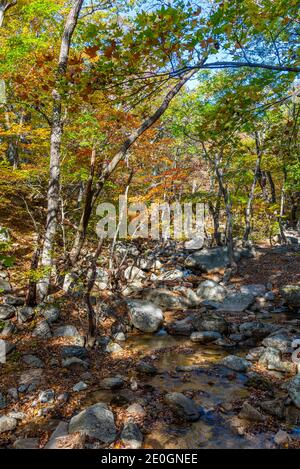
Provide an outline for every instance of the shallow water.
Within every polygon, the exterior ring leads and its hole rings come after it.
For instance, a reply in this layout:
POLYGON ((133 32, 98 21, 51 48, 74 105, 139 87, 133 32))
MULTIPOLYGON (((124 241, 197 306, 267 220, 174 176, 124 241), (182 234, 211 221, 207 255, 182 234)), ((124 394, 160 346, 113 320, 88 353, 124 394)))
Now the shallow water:
MULTIPOLYGON (((140 335, 129 338, 124 346, 126 350, 134 351, 141 357, 152 357, 153 363, 158 369, 159 373, 154 376, 143 376, 142 381, 143 385, 150 385, 163 393, 170 392, 182 392, 192 397, 195 402, 204 410, 204 414, 199 421, 192 423, 185 422, 169 425, 159 419, 153 425, 150 432, 145 436, 144 448, 155 449, 240 448, 263 448, 268 447, 268 435, 262 434, 250 436, 240 436, 233 426, 234 413, 231 409, 230 402, 247 399, 250 391, 244 385, 247 379, 244 374, 234 372, 222 366, 220 362, 225 356, 232 353, 241 355, 241 352, 233 351, 227 351, 219 347, 207 346, 192 343, 188 338, 166 335, 140 335), (216 406, 222 406, 223 413, 216 411, 216 406), (183 367, 191 367, 187 369, 183 367)), ((122 390, 113 391, 109 390, 98 390, 92 392, 87 398, 85 405, 89 405, 99 402, 111 403, 115 396, 122 396, 122 390)), ((135 376, 134 371, 128 370, 128 377, 135 376)))
POLYGON ((191 392, 196 403, 204 409, 205 413, 198 422, 170 426, 159 421, 145 438, 144 447, 156 449, 229 448, 256 448, 265 446, 263 435, 250 439, 243 436, 239 436, 231 424, 233 415, 230 411, 223 416, 213 410, 220 404, 226 405, 235 400, 248 398, 249 392, 244 385, 247 378, 242 374, 236 373, 234 377, 231 371, 218 365, 222 358, 231 353, 217 347, 201 346, 197 344, 192 344, 188 338, 166 336, 162 337, 156 336, 137 336, 128 340, 126 347, 137 350, 143 355, 150 355, 161 349, 167 349, 153 362, 160 372, 156 376, 147 378, 146 382, 163 392, 191 392), (192 371, 179 371, 178 367, 192 366, 192 371), (176 348, 168 351, 168 347, 180 346, 179 352, 176 348), (189 349, 186 354, 184 348, 189 349))

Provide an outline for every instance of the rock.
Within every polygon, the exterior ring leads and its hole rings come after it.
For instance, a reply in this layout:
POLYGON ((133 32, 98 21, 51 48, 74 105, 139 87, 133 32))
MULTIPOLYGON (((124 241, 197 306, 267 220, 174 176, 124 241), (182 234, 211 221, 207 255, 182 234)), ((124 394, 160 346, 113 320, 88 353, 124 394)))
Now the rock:
POLYGON ((9 293, 13 290, 12 289, 10 282, 7 279, 3 278, 0 277, 0 291, 5 294, 5 293, 9 293))
POLYGON ((27 392, 25 391, 31 392, 35 390, 36 388, 40 383, 43 377, 43 373, 42 369, 29 369, 25 371, 27 372, 23 372, 20 377, 18 392, 27 392))
POLYGON ((75 345, 68 345, 70 346, 66 346, 62 347, 61 352, 62 358, 66 358, 75 357, 83 360, 88 358, 88 352, 86 348, 81 346, 75 345))
POLYGON ((291 338, 286 334, 280 333, 275 333, 265 338, 262 342, 263 346, 271 348, 276 349, 282 352, 283 353, 287 352, 291 346, 291 342, 292 342, 291 338))
POLYGON ((14 430, 16 428, 17 424, 17 420, 14 418, 5 415, 0 417, 0 433, 1 433, 14 430))
POLYGON ((300 408, 300 373, 298 373, 289 383, 287 388, 289 396, 294 404, 299 410, 300 408))
POLYGON ((77 383, 73 386, 72 390, 75 392, 80 392, 88 388, 88 386, 85 382, 81 381, 77 383))
POLYGON ((165 395, 165 402, 179 417, 183 418, 188 421, 196 421, 200 419, 201 413, 200 409, 197 406, 192 399, 188 398, 183 394, 178 392, 172 392, 165 395))
POLYGON ((217 317, 207 317, 207 319, 204 315, 204 317, 196 317, 193 321, 193 325, 197 331, 215 331, 220 333, 221 334, 227 333, 228 328, 228 324, 223 318, 217 317))
POLYGON ((0 391, 0 410, 5 408, 7 405, 7 404, 6 400, 4 396, 0 391))
POLYGON ((79 334, 79 333, 75 326, 71 325, 63 325, 65 326, 60 326, 56 328, 55 328, 53 333, 54 337, 71 337, 78 336, 79 334))
POLYGON ((124 276, 126 280, 131 282, 138 281, 142 280, 146 278, 146 275, 144 271, 135 266, 130 266, 126 268, 124 272, 124 276))
POLYGON ((204 235, 200 235, 200 234, 196 237, 184 243, 184 248, 187 250, 191 250, 191 251, 195 250, 199 250, 203 248, 205 241, 205 239, 204 235))
POLYGON ((96 271, 96 275, 95 286, 100 290, 104 290, 108 288, 109 286, 109 275, 107 271, 102 268, 98 267, 97 267, 96 271))
POLYGON ((68 357, 70 358, 63 359, 62 362, 62 366, 65 368, 76 368, 81 367, 85 369, 86 369, 89 367, 89 363, 79 358, 75 357, 68 357))
POLYGON ((218 283, 211 280, 206 280, 200 284, 197 290, 197 295, 201 298, 207 300, 212 300, 217 302, 221 302, 225 299, 226 293, 226 289, 222 286, 218 284, 218 283))
POLYGON ((54 401, 55 394, 53 390, 52 389, 48 389, 50 390, 43 391, 39 393, 38 399, 40 403, 49 403, 54 401))
POLYGON ((272 392, 270 393, 273 394, 273 387, 274 389, 273 383, 261 374, 254 372, 251 372, 247 373, 248 380, 245 384, 245 386, 250 387, 264 391, 272 392))
POLYGON ((264 416, 256 409, 250 404, 248 402, 244 402, 241 410, 238 416, 239 418, 244 419, 255 422, 263 422, 266 420, 264 416))
POLYGON ((250 305, 254 302, 255 297, 253 295, 244 293, 232 293, 228 295, 227 295, 223 303, 219 306, 219 310, 227 312, 242 312, 247 309, 248 309, 250 305))
POLYGON ((14 449, 20 449, 24 450, 29 449, 38 449, 39 447, 39 439, 37 438, 20 438, 16 440, 15 441, 13 445, 14 449))
POLYGON ((276 297, 274 293, 271 291, 267 292, 264 296, 264 298, 268 301, 274 301, 276 297))
POLYGON ((259 360, 259 359, 264 352, 265 352, 265 348, 263 347, 256 347, 256 348, 249 350, 249 351, 245 358, 247 359, 245 360, 255 361, 259 360))
POLYGON ((119 344, 111 341, 106 346, 105 351, 108 353, 120 353, 123 349, 119 344))
POLYGON ((19 297, 14 297, 16 296, 8 295, 10 296, 6 296, 4 299, 5 304, 12 306, 23 306, 24 304, 24 299, 19 297))
POLYGON ((287 285, 280 290, 280 292, 282 296, 288 305, 292 307, 300 307, 300 286, 298 285, 287 285))
MULTIPOLYGON (((0 339, 0 354, 3 350, 3 353, 5 353, 5 355, 9 355, 11 352, 15 350, 16 346, 8 341, 3 339, 0 339)), ((1 355, 0 357, 0 364, 1 362, 1 355)))
POLYGON ((12 411, 8 413, 8 416, 16 419, 17 420, 21 420, 25 419, 26 415, 24 412, 12 411))
POLYGON ((7 337, 12 335, 17 332, 17 328, 13 322, 7 321, 4 326, 0 334, 1 337, 7 337))
POLYGON ((116 332, 118 333, 114 334, 114 340, 119 341, 121 342, 126 341, 126 337, 124 333, 125 332, 116 332))
POLYGON ((280 430, 275 434, 274 438, 274 442, 279 446, 284 446, 288 445, 291 441, 291 439, 290 435, 286 432, 282 430, 280 430))
POLYGON ((60 441, 65 437, 68 435, 68 423, 61 421, 60 421, 58 425, 50 437, 50 438, 46 445, 45 445, 44 449, 59 449, 60 447, 60 441))
POLYGON ((240 325, 239 328, 240 333, 244 335, 246 337, 252 337, 256 339, 261 339, 265 337, 274 331, 274 326, 270 324, 267 324, 262 322, 254 321, 249 321, 251 322, 246 322, 240 325))
POLYGON ((157 368, 151 364, 148 363, 144 361, 140 361, 137 365, 136 370, 140 373, 152 376, 156 375, 158 372, 157 368))
POLYGON ((89 407, 73 417, 72 418, 69 425, 69 433, 74 433, 78 432, 101 441, 104 443, 110 443, 114 441, 116 437, 116 430, 113 413, 110 411, 105 403, 98 403, 90 407, 89 407))
POLYGON ((285 408, 283 400, 280 398, 274 400, 262 401, 258 402, 259 406, 266 412, 271 415, 281 420, 284 416, 284 412, 285 408))
POLYGON ((262 353, 259 358, 259 364, 265 366, 269 366, 269 365, 273 366, 277 364, 281 359, 281 355, 279 350, 276 349, 271 347, 267 347, 262 353))
POLYGON ((142 295, 144 299, 164 309, 183 309, 187 308, 191 306, 191 302, 188 298, 181 296, 177 293, 170 290, 161 288, 155 289, 147 289, 143 290, 142 295))
POLYGON ((47 306, 42 312, 43 317, 44 317, 48 324, 51 324, 55 322, 59 319, 60 315, 60 311, 57 307, 51 306, 47 306))
POLYGON ((260 296, 264 296, 266 289, 265 285, 261 284, 248 284, 250 285, 245 285, 241 286, 240 290, 242 294, 249 294, 255 296, 255 297, 260 296))
POLYGON ((13 306, 8 305, 4 304, 0 304, 0 320, 6 320, 11 318, 15 315, 16 311, 15 307, 13 306))
POLYGON ((193 342, 203 344, 209 343, 221 338, 221 334, 219 332, 213 331, 203 331, 201 332, 193 332, 190 337, 190 340, 193 342))
POLYGON ((42 339, 46 339, 51 338, 52 334, 51 330, 47 321, 45 320, 43 320, 39 322, 33 331, 32 334, 33 337, 37 337, 42 339))
POLYGON ((185 259, 185 263, 186 267, 190 268, 194 268, 202 271, 210 273, 219 271, 224 269, 228 266, 230 262, 227 249, 226 247, 216 247, 218 248, 207 249, 203 249, 192 254, 185 259))
POLYGON ((0 226, 0 243, 7 243, 9 242, 11 238, 10 239, 9 229, 5 227, 0 226))
POLYGON ((124 384, 124 382, 123 378, 117 376, 115 377, 111 377, 105 378, 101 381, 100 386, 101 389, 112 389, 112 390, 121 388, 124 384))
POLYGON ((166 325, 167 330, 169 334, 174 335, 190 336, 194 329, 190 318, 189 318, 181 320, 172 322, 172 323, 166 325))
POLYGON ((38 357, 35 355, 27 354, 29 355, 24 355, 22 359, 24 363, 33 368, 44 368, 44 364, 42 360, 38 357))
POLYGON ((131 449, 137 449, 141 448, 143 441, 143 436, 138 426, 135 422, 129 421, 127 422, 126 422, 121 433, 121 439, 126 448, 131 449))
POLYGON ((139 418, 141 417, 145 417, 146 413, 143 407, 138 403, 134 403, 130 405, 126 410, 127 415, 131 417, 135 417, 139 418))
POLYGON ((18 401, 18 390, 15 388, 9 388, 7 392, 7 393, 11 398, 12 400, 17 401, 18 401))
POLYGON ((223 359, 221 363, 228 368, 237 372, 246 372, 251 365, 251 363, 243 358, 238 356, 233 355, 229 355, 223 359))
POLYGON ((183 278, 184 276, 184 272, 178 269, 174 269, 174 270, 164 272, 157 276, 156 281, 166 281, 179 280, 183 278))
POLYGON ((18 322, 20 323, 24 323, 30 320, 34 317, 35 312, 34 312, 33 308, 29 307, 22 307, 18 313, 18 322))
POLYGON ((155 332, 159 329, 162 324, 164 319, 163 314, 161 309, 154 304, 148 301, 142 300, 127 300, 127 304, 130 321, 132 325, 143 332, 155 332))

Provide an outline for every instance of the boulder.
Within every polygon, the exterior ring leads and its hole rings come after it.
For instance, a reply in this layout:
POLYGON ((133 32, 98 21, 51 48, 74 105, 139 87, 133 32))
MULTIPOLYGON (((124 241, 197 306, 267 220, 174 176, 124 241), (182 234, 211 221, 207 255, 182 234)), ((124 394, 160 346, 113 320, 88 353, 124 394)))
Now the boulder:
POLYGON ((300 306, 300 286, 298 285, 287 285, 280 290, 280 292, 287 304, 293 308, 299 308, 300 306))
POLYGON ((100 383, 100 388, 103 389, 109 389, 113 390, 115 389, 119 389, 124 385, 124 381, 123 378, 116 376, 117 377, 112 377, 104 378, 100 383))
POLYGON ((143 332, 155 332, 159 329, 162 324, 164 319, 163 314, 161 309, 153 303, 145 300, 126 300, 130 321, 132 325, 143 332))
POLYGON ((20 438, 16 440, 15 441, 13 445, 14 449, 20 449, 24 450, 29 449, 38 449, 39 447, 39 439, 37 438, 20 438))
POLYGON ((249 294, 255 296, 255 297, 260 296, 264 296, 265 292, 266 294, 266 289, 265 285, 261 284, 250 284, 248 285, 242 285, 240 289, 241 293, 245 294, 249 294))
POLYGON ((145 289, 142 293, 143 298, 164 309, 185 309, 191 306, 191 303, 189 299, 180 295, 177 293, 170 290, 161 288, 155 289, 145 289))
MULTIPOLYGON (((13 306, 8 305, 4 304, 0 304, 0 319, 1 321, 6 320, 11 318, 15 315, 16 311, 15 307, 13 306)), ((1 285, 0 287, 1 289, 1 285)))
POLYGON ((183 394, 178 392, 173 392, 166 394, 165 399, 166 404, 180 417, 188 421, 195 421, 199 420, 201 415, 201 411, 192 399, 188 398, 183 394))
POLYGON ((249 308, 253 302, 254 302, 255 298, 252 294, 233 292, 226 296, 226 297, 223 303, 219 306, 219 310, 227 312, 242 312, 249 308))
POLYGON ((190 337, 190 339, 191 341, 196 343, 205 344, 211 342, 212 342, 221 338, 221 334, 219 332, 213 331, 203 331, 201 332, 193 332, 190 337))
POLYGON ((4 293, 9 293, 13 290, 12 289, 10 282, 9 283, 8 279, 0 277, 0 292, 4 293))
POLYGON ((300 373, 298 373, 289 383, 287 388, 289 396, 294 404, 299 410, 300 408, 300 373))
POLYGON ((55 322, 59 319, 60 315, 60 311, 57 307, 48 305, 42 312, 43 317, 45 318, 49 325, 55 322))
POLYGON ((47 321, 45 320, 43 320, 39 322, 33 331, 32 334, 33 337, 37 337, 41 339, 46 339, 51 338, 52 334, 51 330, 47 321))
POLYGON ((138 426, 135 422, 131 421, 127 421, 124 425, 123 429, 121 433, 121 440, 125 447, 129 449, 137 449, 141 448, 143 441, 143 436, 138 426))
POLYGON ((17 421, 15 418, 4 415, 0 417, 0 433, 1 433, 14 430, 15 429, 17 425, 17 421))
POLYGON ((28 355, 24 355, 22 359, 24 363, 33 368, 42 368, 44 367, 44 363, 43 362, 40 358, 35 355, 27 354, 28 355))
POLYGON ((206 280, 200 284, 197 290, 197 294, 201 299, 206 300, 210 300, 218 302, 222 302, 225 298, 226 294, 226 289, 222 286, 212 280, 206 280))
POLYGON ((186 267, 196 269, 205 272, 210 273, 219 271, 224 269, 228 266, 230 262, 227 249, 226 247, 216 247, 218 248, 206 249, 202 249, 201 251, 197 251, 190 255, 185 259, 185 263, 186 267))
POLYGON ((262 342, 262 343, 265 347, 269 347, 275 349, 276 349, 283 353, 288 352, 290 347, 291 347, 292 340, 287 334, 281 333, 275 333, 265 338, 262 342))
POLYGON ((229 355, 223 359, 221 363, 222 364, 228 368, 234 371, 239 372, 246 372, 251 365, 251 363, 243 358, 238 356, 233 355, 229 355))
POLYGON ((81 346, 75 345, 69 345, 71 346, 66 346, 62 347, 61 352, 62 358, 66 358, 75 357, 83 360, 88 358, 88 352, 86 348, 81 346))
POLYGON ((135 266, 130 266, 125 269, 124 274, 125 279, 130 282, 140 281, 146 278, 146 275, 144 271, 135 266))
POLYGON ((24 300, 23 298, 10 295, 8 296, 6 296, 4 300, 5 304, 12 306, 23 306, 24 304, 24 300))
POLYGON ((89 407, 73 417, 72 418, 69 424, 69 433, 80 433, 99 440, 104 443, 110 443, 114 441, 116 437, 116 428, 113 413, 110 411, 105 403, 98 403, 90 407, 89 407))
POLYGON ((137 371, 142 374, 144 374, 152 376, 156 375, 158 372, 157 368, 155 366, 144 361, 140 361, 137 365, 137 371))
POLYGON ((195 317, 192 323, 196 330, 199 331, 216 331, 222 334, 226 333, 228 329, 228 323, 223 318, 219 317, 207 317, 204 316, 200 317, 195 317))
POLYGON ((60 326, 54 329, 54 334, 53 332, 54 337, 74 337, 79 335, 79 333, 75 326, 71 325, 63 325, 65 326, 60 326))
POLYGON ((77 383, 73 386, 72 390, 75 392, 80 392, 88 388, 88 386, 85 382, 81 381, 77 383))
POLYGON ((18 313, 18 322, 20 323, 24 323, 31 320, 34 316, 35 313, 33 308, 29 307, 24 307, 20 309, 18 313))
POLYGON ((238 416, 239 418, 248 420, 254 422, 264 422, 266 419, 264 415, 263 415, 249 403, 248 402, 244 402, 241 410, 238 416))

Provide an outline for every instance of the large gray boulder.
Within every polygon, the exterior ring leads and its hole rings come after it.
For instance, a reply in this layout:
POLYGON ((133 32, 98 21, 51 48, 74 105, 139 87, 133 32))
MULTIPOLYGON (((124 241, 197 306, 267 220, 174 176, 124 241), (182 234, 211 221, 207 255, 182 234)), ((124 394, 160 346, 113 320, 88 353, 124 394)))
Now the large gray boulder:
POLYGON ((220 317, 209 317, 201 316, 193 319, 192 323, 196 330, 199 331, 216 331, 222 334, 226 333, 228 329, 228 324, 225 319, 224 319, 220 317))
POLYGON ((289 396, 293 402, 295 406, 299 409, 300 409, 300 373, 299 373, 289 382, 288 386, 288 390, 289 396))
POLYGON ((212 300, 217 302, 221 302, 225 299, 226 293, 226 289, 222 286, 218 284, 218 283, 211 280, 206 280, 200 284, 197 290, 197 295, 204 300, 212 300))
POLYGON ((149 333, 154 332, 158 330, 162 324, 164 319, 163 314, 161 309, 153 303, 145 300, 126 300, 130 321, 132 325, 143 332, 149 333))
POLYGON ((200 332, 193 332, 190 337, 190 339, 191 341, 196 343, 205 344, 211 342, 212 342, 221 338, 221 334, 219 332, 213 331, 202 331, 200 332))
POLYGON ((270 347, 274 349, 276 349, 283 353, 288 352, 290 347, 291 347, 292 339, 286 334, 278 332, 278 333, 273 334, 265 338, 262 343, 265 347, 270 347))
POLYGON ((243 358, 238 356, 233 355, 229 355, 223 359, 222 362, 223 365, 232 370, 238 372, 245 372, 251 367, 251 363, 243 358))
POLYGON ((252 294, 246 294, 235 292, 226 296, 226 297, 223 303, 219 305, 219 310, 221 310, 227 312, 242 312, 250 307, 253 302, 254 302, 255 298, 252 294))
POLYGON ((144 299, 150 301, 156 305, 164 309, 185 309, 191 307, 192 303, 191 299, 181 295, 180 294, 170 290, 162 288, 155 289, 147 289, 143 291, 142 295, 144 299))
POLYGON ((51 338, 52 334, 51 330, 47 321, 45 320, 43 320, 39 322, 35 328, 32 333, 32 336, 37 337, 41 339, 46 339, 51 338))
POLYGON ((173 392, 166 394, 165 399, 166 404, 180 417, 188 421, 198 421, 201 415, 201 411, 192 399, 188 398, 183 394, 178 392, 173 392))
POLYGON ((284 287, 280 291, 282 296, 285 300, 288 305, 292 307, 296 307, 299 308, 300 306, 300 285, 288 285, 284 287))
POLYGON ((17 425, 17 421, 15 418, 4 415, 0 417, 0 433, 1 433, 14 430, 15 429, 17 425))
POLYGON ((69 424, 69 433, 74 433, 78 432, 101 441, 104 443, 110 443, 114 441, 116 437, 116 428, 114 420, 114 416, 105 403, 98 403, 90 407, 89 407, 73 417, 69 424))
POLYGON ((202 249, 201 251, 197 251, 190 255, 185 259, 185 263, 186 267, 191 268, 197 269, 207 273, 213 272, 224 269, 228 266, 230 262, 228 254, 228 251, 226 247, 219 247, 211 249, 202 249))
POLYGON ((266 294, 266 289, 265 285, 261 284, 249 284, 247 285, 242 285, 240 289, 241 293, 250 294, 256 297, 257 296, 264 296, 265 292, 266 294))
POLYGON ((15 307, 5 304, 0 304, 0 320, 6 320, 11 318, 15 315, 16 311, 15 307))
POLYGON ((76 327, 72 325, 63 325, 65 326, 60 326, 54 329, 54 337, 74 337, 79 335, 79 333, 76 327))

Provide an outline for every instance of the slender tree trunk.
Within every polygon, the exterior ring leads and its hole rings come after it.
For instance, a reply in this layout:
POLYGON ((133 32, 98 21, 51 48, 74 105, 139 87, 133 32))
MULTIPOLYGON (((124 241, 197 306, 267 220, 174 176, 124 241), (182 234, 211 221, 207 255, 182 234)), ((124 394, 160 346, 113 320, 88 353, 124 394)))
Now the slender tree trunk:
POLYGON ((245 229, 243 239, 244 244, 248 241, 251 230, 252 207, 255 193, 255 189, 258 179, 260 172, 261 160, 262 156, 260 144, 258 134, 255 134, 256 146, 257 158, 255 167, 253 180, 250 192, 248 198, 247 205, 245 211, 245 229))
POLYGON ((49 184, 47 198, 48 204, 46 225, 44 241, 41 259, 41 266, 45 274, 38 285, 38 298, 40 302, 47 294, 49 288, 54 246, 59 208, 60 174, 60 162, 61 144, 63 129, 62 104, 62 96, 60 91, 62 79, 65 77, 66 73, 70 49, 71 41, 77 23, 83 0, 76 0, 72 2, 72 7, 66 20, 62 38, 57 71, 56 85, 52 92, 53 104, 50 149, 50 161, 49 184))

